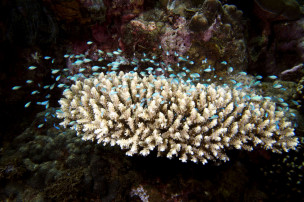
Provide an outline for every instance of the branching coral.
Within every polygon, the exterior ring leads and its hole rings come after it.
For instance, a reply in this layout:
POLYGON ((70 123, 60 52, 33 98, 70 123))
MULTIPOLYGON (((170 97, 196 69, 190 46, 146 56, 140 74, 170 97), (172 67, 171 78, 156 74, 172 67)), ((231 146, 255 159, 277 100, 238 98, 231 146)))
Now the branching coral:
POLYGON ((65 127, 69 126, 77 131, 77 134, 82 136, 83 140, 95 140, 99 143, 118 145, 123 149, 127 149, 126 154, 130 156, 138 153, 144 156, 148 155, 152 150, 157 150, 159 156, 165 156, 171 159, 174 155, 184 162, 188 160, 205 164, 209 160, 220 160, 225 161, 229 160, 225 150, 236 148, 251 151, 254 147, 261 146, 274 152, 287 151, 296 147, 298 142, 290 122, 286 121, 283 111, 277 111, 275 104, 254 94, 249 95, 243 91, 221 86, 196 84, 196 86, 185 83, 185 82, 153 75, 141 77, 136 73, 126 73, 120 72, 119 75, 102 73, 95 77, 89 78, 82 81, 78 81, 63 93, 64 97, 59 101, 61 109, 56 116, 64 119, 61 125, 65 127))

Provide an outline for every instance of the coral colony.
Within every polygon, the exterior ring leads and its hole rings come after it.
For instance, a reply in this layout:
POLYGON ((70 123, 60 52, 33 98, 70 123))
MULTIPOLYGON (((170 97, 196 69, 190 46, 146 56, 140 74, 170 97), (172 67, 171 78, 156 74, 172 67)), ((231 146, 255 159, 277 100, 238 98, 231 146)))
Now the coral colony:
MULTIPOLYGON (((89 140, 113 146, 118 145, 130 156, 137 154, 147 156, 152 151, 157 151, 157 156, 164 156, 170 159, 176 157, 183 162, 191 161, 205 163, 212 161, 229 161, 226 151, 231 149, 252 150, 257 147, 279 153, 295 149, 299 140, 295 137, 293 124, 287 119, 296 115, 289 111, 288 105, 282 98, 268 97, 257 94, 255 89, 260 85, 262 76, 251 77, 245 72, 236 72, 224 61, 220 62, 227 67, 227 78, 224 79, 215 75, 216 69, 208 64, 208 59, 202 59, 201 64, 197 64, 188 57, 173 53, 176 63, 168 64, 164 63, 160 57, 145 54, 135 55, 130 59, 119 49, 112 52, 105 52, 97 48, 95 52, 77 55, 64 55, 67 60, 68 68, 62 69, 52 69, 50 74, 54 75, 55 84, 44 86, 44 89, 64 88, 62 97, 59 101, 61 107, 57 111, 57 117, 63 121, 59 125, 77 131, 77 135, 81 136, 83 140, 89 140), (195 65, 205 67, 198 72, 192 72, 188 69, 195 65)), ((277 80, 277 76, 273 75, 267 79, 275 80, 273 88, 278 89, 284 87, 277 80)), ((49 100, 36 103, 49 108, 49 100)), ((30 65, 29 70, 33 71, 37 68, 30 65)), ((32 102, 27 102, 24 107, 28 108, 32 102)), ((15 86, 12 90, 18 90, 22 86, 15 86)), ((33 90, 32 94, 40 92, 33 90)), ((88 45, 93 45, 89 40, 88 45)), ((43 127, 43 122, 38 127, 43 127)), ((46 60, 52 59, 46 56, 46 60)), ((55 125, 57 129, 61 126, 55 125)))

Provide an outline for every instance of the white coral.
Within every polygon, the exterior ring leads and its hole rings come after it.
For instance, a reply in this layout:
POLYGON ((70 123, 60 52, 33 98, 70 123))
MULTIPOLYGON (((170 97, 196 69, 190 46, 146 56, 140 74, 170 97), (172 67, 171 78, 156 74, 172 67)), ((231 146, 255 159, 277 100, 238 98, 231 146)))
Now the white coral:
MULTIPOLYGON (((123 149, 127 149, 126 155, 138 154, 145 156, 155 149, 158 151, 158 156, 177 157, 184 162, 188 160, 205 164, 210 160, 220 160, 225 161, 229 160, 224 151, 232 148, 250 150, 259 145, 274 152, 287 151, 296 147, 298 143, 290 123, 284 117, 284 111, 276 111, 275 104, 269 101, 257 100, 252 101, 248 95, 244 92, 226 87, 211 85, 207 87, 201 84, 193 86, 181 82, 177 85, 170 79, 152 76, 142 78, 136 73, 126 73, 120 72, 119 75, 106 75, 102 73, 96 77, 78 81, 63 93, 64 98, 59 101, 62 110, 58 112, 58 117, 64 119, 60 125, 77 130, 77 134, 82 136, 82 140, 95 140, 99 143, 118 145, 123 149)), ((250 95, 254 97, 258 95, 250 95)))

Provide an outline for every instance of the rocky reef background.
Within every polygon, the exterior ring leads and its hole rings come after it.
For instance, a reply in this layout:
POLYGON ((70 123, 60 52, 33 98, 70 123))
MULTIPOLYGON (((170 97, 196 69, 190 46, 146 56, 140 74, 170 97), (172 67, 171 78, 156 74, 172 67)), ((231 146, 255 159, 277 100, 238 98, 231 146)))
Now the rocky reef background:
MULTIPOLYGON (((52 81, 49 69, 60 66, 70 66, 62 56, 67 53, 82 54, 93 54, 95 50, 113 51, 120 48, 128 58, 144 54, 159 56, 165 65, 178 62, 178 55, 188 55, 196 64, 208 57, 208 64, 204 67, 192 66, 192 71, 198 71, 211 65, 215 68, 217 76, 224 76, 227 70, 221 61, 225 61, 237 71, 245 71, 249 73, 262 75, 262 89, 266 91, 269 87, 268 75, 278 75, 284 85, 289 87, 287 92, 272 91, 273 94, 280 94, 286 100, 303 100, 304 23, 302 1, 260 1, 256 0, 244 1, 191 0, 187 1, 153 0, 66 0, 62 1, 50 0, 17 0, 13 1, 3 0, 0 4, 0 48, 0 79, 0 99, 1 113, 3 118, 0 131, 1 150, 0 171, 0 200, 49 201, 192 201, 293 201, 300 198, 303 200, 303 149, 301 144, 297 151, 281 154, 273 154, 263 150, 256 150, 252 152, 238 151, 230 151, 231 161, 220 165, 203 165, 191 163, 184 164, 175 159, 156 158, 153 154, 146 157, 128 157, 116 147, 106 147, 83 141, 73 131, 53 128, 60 122, 52 116, 61 96, 61 89, 54 89, 51 94, 50 108, 44 111, 44 107, 34 105, 29 108, 24 108, 25 100, 37 101, 46 96, 43 92, 34 97, 29 94, 33 90, 33 86, 23 86, 22 90, 12 92, 11 87, 30 78, 42 86, 52 81), (36 72, 27 70, 31 64, 38 67, 36 72), (45 55, 56 59, 51 63, 44 59, 45 55), (88 46, 87 41, 95 42, 93 46, 88 46), (37 128, 43 122, 45 127, 37 128)), ((291 103, 291 108, 297 109, 296 134, 299 138, 303 137, 303 107, 291 103)), ((207 75, 204 79, 211 79, 207 75)))

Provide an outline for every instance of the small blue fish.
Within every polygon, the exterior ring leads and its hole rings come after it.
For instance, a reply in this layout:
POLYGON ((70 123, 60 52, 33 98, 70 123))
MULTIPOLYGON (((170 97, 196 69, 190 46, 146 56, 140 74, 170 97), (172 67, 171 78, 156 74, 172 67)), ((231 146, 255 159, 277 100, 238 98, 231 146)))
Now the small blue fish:
POLYGON ((97 71, 102 67, 97 66, 93 66, 92 69, 92 71, 97 71))
POLYGON ((282 87, 282 85, 277 83, 278 84, 274 84, 273 87, 274 88, 276 88, 277 89, 282 87))
POLYGON ((191 76, 189 77, 193 78, 197 78, 201 76, 199 73, 193 73, 189 75, 191 76))
POLYGON ((268 96, 267 96, 265 97, 264 98, 264 99, 269 100, 273 99, 272 98, 268 96))
POLYGON ((233 71, 233 67, 229 67, 227 71, 228 71, 228 73, 234 72, 233 71))
POLYGON ((284 102, 284 99, 282 98, 277 98, 279 102, 284 102))
POLYGON ((259 80, 263 78, 262 76, 258 75, 257 74, 256 79, 258 79, 259 80))
POLYGON ((234 84, 235 84, 237 83, 238 82, 232 79, 230 81, 234 84))
POLYGON ((33 70, 37 68, 36 66, 32 66, 28 67, 29 70, 33 70))
POLYGON ((222 61, 221 64, 227 65, 227 62, 226 61, 222 61))
POLYGON ((156 92, 152 94, 152 97, 154 97, 160 94, 157 92, 156 92))
POLYGON ((187 59, 180 56, 180 57, 177 58, 182 61, 187 61, 187 59))
POLYGON ((48 100, 46 101, 40 102, 41 105, 46 105, 50 102, 48 100))
POLYGON ((52 69, 51 73, 54 74, 58 73, 60 70, 61 69, 52 69))
POLYGON ((255 101, 259 101, 263 99, 263 96, 255 96, 250 98, 252 99, 251 100, 255 101))
POLYGON ((91 41, 87 41, 87 45, 90 45, 94 43, 91 41))
POLYGON ((16 86, 12 87, 12 90, 17 90, 21 88, 23 86, 16 86))
POLYGON ((279 78, 277 76, 273 75, 267 77, 271 79, 273 80, 279 78))
POLYGON ((70 55, 66 54, 65 53, 64 58, 66 58, 70 57, 70 55))
POLYGON ((206 68, 208 69, 204 69, 204 72, 211 72, 213 70, 210 68, 206 68))
POLYGON ((186 73, 185 72, 181 72, 176 75, 181 78, 186 76, 186 73))
POLYGON ((44 126, 43 122, 42 124, 40 124, 36 127, 41 128, 44 126))
POLYGON ((57 76, 55 80, 58 81, 60 80, 61 75, 57 76))
POLYGON ((189 64, 193 65, 194 63, 194 61, 189 61, 189 64))
POLYGON ((216 115, 214 115, 209 118, 210 119, 216 119, 220 116, 216 115))
POLYGON ((147 75, 146 72, 140 72, 141 77, 142 76, 146 76, 147 75))
POLYGON ((189 92, 193 92, 196 91, 196 88, 191 88, 187 91, 189 92))
POLYGON ((45 56, 44 59, 47 60, 51 58, 50 56, 45 56))
POLYGON ((292 100, 291 101, 292 103, 298 106, 300 105, 298 101, 292 100))
POLYGON ((281 106, 288 107, 288 104, 285 102, 283 102, 279 104, 283 105, 281 106))
POLYGON ((80 65, 84 62, 81 60, 77 60, 72 64, 76 65, 80 65))
POLYGON ((61 129, 59 127, 55 125, 55 122, 53 125, 57 130, 61 129))
POLYGON ((235 84, 234 87, 237 88, 243 85, 240 81, 239 83, 235 84))
POLYGON ((82 61, 86 63, 93 61, 90 59, 86 58, 82 61))
POLYGON ((31 95, 34 95, 39 93, 40 92, 36 90, 32 92, 31 91, 31 95))
POLYGON ((179 80, 175 78, 171 80, 171 84, 175 84, 178 85, 179 84, 179 80))
POLYGON ((23 106, 26 108, 28 108, 30 106, 31 102, 31 101, 27 103, 23 106))
POLYGON ((239 72, 240 75, 246 76, 248 74, 245 72, 239 72))
POLYGON ((146 68, 147 71, 153 71, 153 68, 151 67, 146 68))
POLYGON ((61 88, 65 86, 65 84, 58 84, 57 87, 61 88))
POLYGON ((86 68, 81 68, 80 67, 79 72, 82 72, 86 70, 86 68))
POLYGON ((252 85, 255 86, 262 84, 261 83, 261 81, 257 81, 252 85))
POLYGON ((168 67, 168 71, 171 72, 175 71, 170 67, 168 67))
POLYGON ((109 95, 117 94, 119 92, 113 91, 111 91, 109 95))

